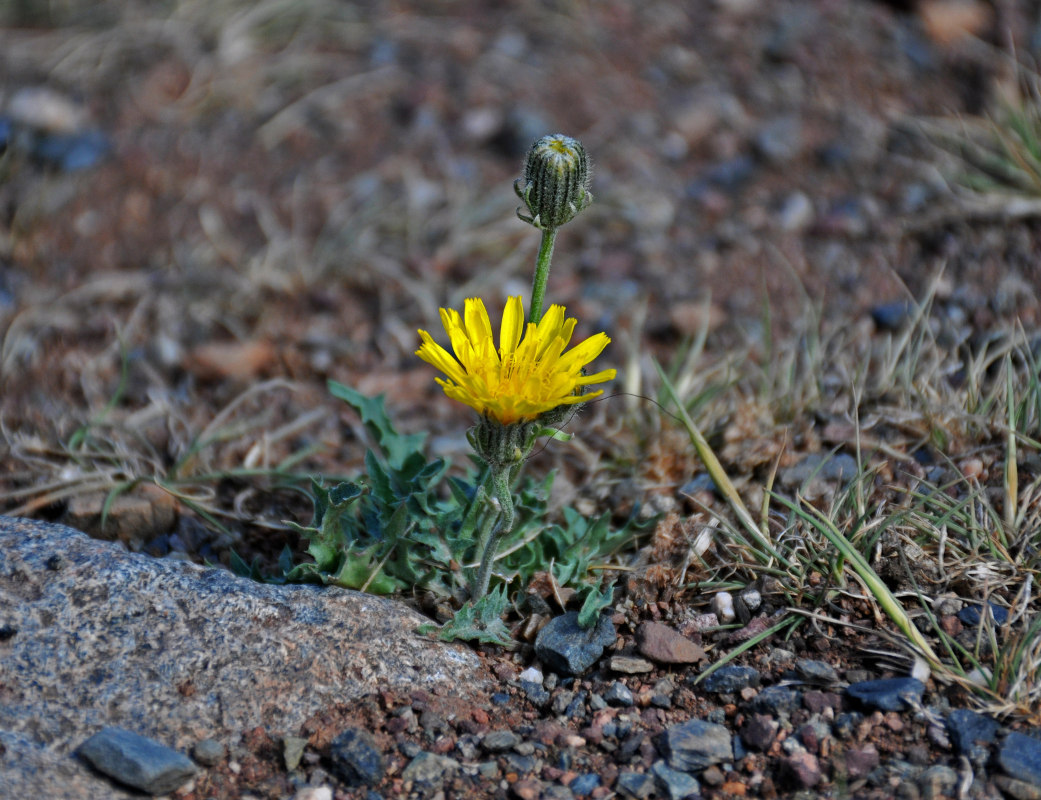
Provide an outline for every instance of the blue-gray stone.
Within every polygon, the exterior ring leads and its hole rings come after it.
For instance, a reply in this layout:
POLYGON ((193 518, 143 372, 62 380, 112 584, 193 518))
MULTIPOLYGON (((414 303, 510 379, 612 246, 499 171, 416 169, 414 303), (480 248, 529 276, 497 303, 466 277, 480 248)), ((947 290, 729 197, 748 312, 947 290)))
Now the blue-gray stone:
POLYGON ((947 716, 946 726, 952 742, 959 754, 968 756, 973 761, 985 760, 988 753, 988 746, 993 742, 1000 727, 999 723, 991 717, 966 709, 955 709, 947 716))
POLYGON ((731 190, 739 188, 754 174, 755 164, 751 157, 744 155, 716 163, 709 167, 688 189, 688 194, 693 197, 699 196, 708 186, 731 190))
POLYGON ((984 608, 989 608, 991 619, 999 625, 1005 624, 1008 619, 1008 609, 989 602, 984 606, 976 604, 966 606, 957 614, 957 618, 965 625, 969 627, 974 627, 979 625, 985 613, 984 608))
POLYGON ((858 475, 859 471, 856 459, 849 454, 841 453, 831 454, 813 453, 808 455, 795 465, 786 469, 783 474, 784 481, 790 485, 801 485, 812 479, 817 479, 828 481, 848 482, 858 475))
POLYGON ((95 734, 80 746, 78 753, 96 769, 121 783, 153 795, 168 794, 187 782, 196 772, 197 768, 187 756, 173 749, 135 733, 121 728, 109 727, 95 734))
POLYGON ((535 757, 531 755, 523 755, 513 752, 508 752, 502 756, 507 772, 512 772, 521 775, 527 775, 533 773, 537 767, 538 763, 535 757))
POLYGON ((624 684, 619 681, 614 681, 603 694, 604 700, 613 705, 628 707, 633 705, 634 701, 634 697, 631 691, 624 684))
POLYGON ((551 698, 550 692, 546 690, 542 684, 531 681, 520 681, 519 685, 531 703, 540 708, 545 706, 550 702, 551 698))
POLYGON ((903 328, 914 317, 918 309, 916 302, 909 300, 898 300, 874 306, 870 312, 872 319, 879 330, 894 332, 903 328))
POLYGON ((818 660, 800 659, 794 664, 794 669, 799 678, 809 683, 820 685, 829 685, 838 683, 839 677, 835 668, 826 662, 818 660))
POLYGON ((760 674, 755 668, 742 665, 729 665, 721 668, 712 673, 704 679, 700 686, 706 691, 715 692, 735 692, 747 687, 758 687, 760 682, 760 674))
POLYGON ((795 116, 783 116, 769 121, 759 130, 754 139, 754 145, 759 155, 769 162, 776 164, 784 164, 797 156, 803 147, 803 128, 801 120, 795 116))
POLYGON ((653 777, 644 773, 623 772, 618 775, 615 785, 615 791, 625 797, 641 800, 650 797, 654 790, 654 781, 653 777))
POLYGON ((802 693, 798 690, 783 686, 768 686, 755 697, 752 704, 754 711, 780 716, 790 716, 802 705, 802 693))
POLYGON ((214 766, 218 763, 223 760, 226 754, 226 749, 222 743, 212 738, 208 738, 200 741, 194 746, 192 753, 194 759, 200 764, 207 766, 214 766))
POLYGON ((951 796, 959 781, 958 772, 949 766, 938 764, 925 769, 918 777, 917 781, 918 787, 922 795, 929 800, 933 798, 951 796))
POLYGON ((1004 740, 998 753, 998 763, 1003 771, 1011 777, 1031 784, 1035 786, 1041 786, 1041 739, 1030 736, 1017 732, 1012 732, 1004 740))
POLYGON ((614 643, 616 636, 615 627, 608 616, 603 615, 592 629, 584 629, 578 625, 578 612, 570 612, 555 618, 542 628, 536 639, 535 652, 539 661, 551 669, 568 675, 577 675, 587 670, 602 656, 604 649, 614 643))
POLYGON ((663 754, 667 757, 668 767, 684 772, 691 772, 733 759, 733 747, 731 733, 725 726, 696 719, 669 727, 663 733, 661 741, 663 754))
POLYGON ((908 677, 893 678, 865 681, 849 685, 846 689, 847 694, 867 707, 887 711, 901 711, 918 706, 925 691, 925 685, 917 679, 908 677))
POLYGON ((497 730, 489 732, 485 735, 481 742, 482 747, 487 751, 496 752, 506 751, 511 749, 521 742, 521 738, 515 733, 508 730, 497 730))
POLYGON ((446 778, 455 774, 460 766, 459 762, 449 757, 424 751, 416 755, 410 763, 402 770, 401 777, 403 781, 410 782, 424 795, 426 790, 440 788, 446 778))
POLYGON ((569 783, 568 787, 574 795, 587 795, 600 786, 601 781, 600 776, 594 773, 586 773, 578 776, 569 783))
POLYGON ((656 761, 651 768, 651 772, 655 778, 661 791, 658 793, 672 800, 682 800, 700 793, 700 785, 697 779, 688 773, 672 769, 663 761, 656 761))
POLYGON ((842 713, 837 715, 832 726, 832 729, 837 737, 844 740, 850 740, 855 734, 857 729, 863 721, 864 715, 856 711, 842 713))
POLYGON ((349 786, 374 785, 383 777, 384 768, 382 755, 372 735, 363 729, 357 728, 347 728, 332 741, 330 755, 332 771, 349 786))
POLYGON ((718 492, 716 484, 708 473, 699 473, 679 489, 679 494, 685 496, 693 496, 702 491, 714 492, 718 492))

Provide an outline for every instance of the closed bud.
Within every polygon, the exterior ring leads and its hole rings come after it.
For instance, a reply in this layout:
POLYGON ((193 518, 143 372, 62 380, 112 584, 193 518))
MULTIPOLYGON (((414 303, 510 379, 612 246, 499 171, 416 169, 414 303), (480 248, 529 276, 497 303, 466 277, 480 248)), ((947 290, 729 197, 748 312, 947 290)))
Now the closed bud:
POLYGON ((516 193, 524 203, 528 213, 521 209, 517 211, 519 217, 539 229, 554 229, 568 222, 593 201, 589 189, 589 167, 585 150, 578 140, 559 134, 543 136, 534 143, 527 154, 523 177, 514 183, 516 193))

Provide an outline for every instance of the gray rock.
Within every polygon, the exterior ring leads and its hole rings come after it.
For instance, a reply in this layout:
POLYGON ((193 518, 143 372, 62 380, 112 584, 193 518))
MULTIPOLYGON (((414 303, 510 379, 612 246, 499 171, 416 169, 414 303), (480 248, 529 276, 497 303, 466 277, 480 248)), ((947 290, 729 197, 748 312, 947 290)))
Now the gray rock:
POLYGON ((997 760, 1000 767, 1007 775, 1015 779, 1041 786, 1041 740, 1018 732, 1012 732, 1003 741, 999 750, 997 760))
POLYGON ((733 743, 731 733, 725 726, 696 719, 667 728, 662 736, 662 750, 668 761, 668 766, 679 771, 688 772, 706 768, 711 765, 731 760, 733 756, 733 743))
POLYGON ((803 127, 802 122, 797 116, 783 116, 767 122, 759 131, 755 137, 754 143, 757 152, 765 161, 778 165, 783 165, 798 156, 803 148, 803 127))
POLYGON ((508 730, 498 730, 492 731, 485 735, 481 742, 482 747, 487 751, 494 752, 499 752, 511 749, 517 745, 521 740, 517 734, 508 730))
POLYGON ((760 674, 755 668, 742 665, 731 665, 722 667, 709 675, 701 682, 701 689, 712 692, 735 692, 747 687, 758 687, 760 682, 760 674))
POLYGON ((568 787, 574 795, 582 796, 591 794, 593 790, 600 786, 601 780, 600 776, 595 773, 585 773, 577 776, 568 786, 568 787))
POLYGON ((852 480, 858 473, 857 461, 854 457, 843 453, 829 455, 818 453, 812 453, 793 466, 784 470, 782 476, 785 483, 792 486, 801 485, 813 479, 842 482, 852 480))
POLYGON ((778 732, 780 725, 772 716, 763 714, 753 714, 741 728, 740 733, 742 742, 749 747, 765 752, 773 742, 778 732))
POLYGON ((913 319, 918 310, 918 306, 914 301, 903 299, 880 304, 871 308, 870 314, 875 325, 880 331, 898 332, 913 319))
POLYGON ((624 684, 619 681, 614 681, 603 694, 604 698, 608 704, 626 707, 634 705, 634 697, 631 691, 624 684))
POLYGON ((998 625, 1002 625, 1006 623, 1008 619, 1009 613, 1007 609, 993 603, 987 602, 986 607, 976 604, 968 605, 957 613, 957 617, 965 626, 974 627, 978 626, 985 615, 989 617, 992 622, 998 625), (989 616, 984 609, 985 608, 989 609, 989 616))
POLYGON ((958 783, 959 779, 958 773, 950 767, 943 765, 935 765, 923 771, 918 779, 918 786, 923 800, 938 800, 951 795, 958 783))
POLYGON ((1004 775, 995 775, 992 780, 1002 792, 1016 800, 1041 800, 1041 787, 1036 784, 1018 780, 1004 775))
POLYGON ((624 797, 642 800, 651 796, 655 787, 654 777, 644 773, 628 772, 623 772, 618 775, 615 785, 616 792, 624 797))
POLYGON ((829 664, 821 660, 799 659, 794 666, 795 672, 804 682, 820 685, 831 685, 839 682, 838 672, 829 664))
POLYGON ((383 777, 384 767, 382 754, 371 734, 363 729, 351 727, 344 730, 332 742, 330 752, 332 771, 349 786, 373 785, 383 777))
POLYGON ((778 685, 765 687, 752 701, 753 710, 775 716, 782 716, 787 717, 794 713, 802 704, 802 693, 796 689, 778 685))
POLYGON ((697 779, 690 774, 672 769, 663 761, 656 761, 651 768, 651 773, 656 780, 662 796, 674 800, 682 800, 700 793, 700 785, 697 779))
POLYGON ((966 709, 957 709, 950 712, 946 719, 946 726, 952 742, 959 754, 968 756, 974 762, 983 763, 989 755, 989 746, 994 740, 1000 726, 998 722, 991 717, 966 709))
POLYGON ((814 216, 814 208, 809 198, 803 192, 794 192, 785 199, 778 212, 778 223, 783 230, 791 232, 803 231, 812 224, 814 216))
POLYGON ((226 754, 226 747, 219 741, 212 738, 207 738, 197 742, 192 751, 193 758, 200 764, 207 766, 214 766, 222 761, 226 754))
POLYGON ((605 648, 613 644, 616 638, 616 631, 609 617, 602 615, 594 629, 587 630, 578 626, 578 612, 569 612, 553 619, 541 629, 536 639, 535 652, 539 661, 556 671, 572 675, 579 675, 593 665, 601 656, 605 648))
POLYGON ((392 601, 337 588, 264 585, 237 577, 224 570, 127 553, 120 544, 96 541, 67 527, 0 517, 0 618, 14 633, 0 641, 0 661, 4 666, 5 700, 0 706, 0 794, 106 800, 133 797, 100 778, 71 753, 76 746, 103 727, 124 727, 187 752, 201 738, 233 739, 248 729, 262 725, 276 732, 294 731, 319 710, 384 689, 401 690, 478 687, 492 684, 476 656, 465 648, 437 643, 413 634, 423 617, 392 601), (59 554, 65 566, 58 571, 47 567, 59 554))
POLYGON ((449 757, 424 751, 415 756, 400 774, 403 781, 412 783, 415 788, 426 790, 440 788, 446 778, 452 777, 460 767, 459 762, 449 757))
POLYGON ((518 683, 530 702, 537 707, 541 708, 547 705, 551 699, 551 693, 545 689, 542 684, 526 681, 522 681, 518 683))
POLYGON ((843 740, 848 740, 853 738, 858 728, 865 718, 860 712, 853 711, 841 713, 837 715, 832 726, 833 731, 837 737, 843 740))
POLYGON ((153 795, 168 794, 188 781, 197 772, 197 767, 189 758, 178 751, 135 733, 121 728, 109 727, 91 736, 79 749, 80 755, 99 771, 123 784, 153 795))
POLYGON ((309 741, 307 738, 292 736, 287 736, 282 739, 283 747, 283 759, 286 769, 291 772, 296 769, 299 765, 309 741))
POLYGON ((901 711, 917 706, 920 702, 926 686, 916 678, 901 677, 866 681, 850 684, 846 689, 847 694, 867 707, 887 711, 901 711))

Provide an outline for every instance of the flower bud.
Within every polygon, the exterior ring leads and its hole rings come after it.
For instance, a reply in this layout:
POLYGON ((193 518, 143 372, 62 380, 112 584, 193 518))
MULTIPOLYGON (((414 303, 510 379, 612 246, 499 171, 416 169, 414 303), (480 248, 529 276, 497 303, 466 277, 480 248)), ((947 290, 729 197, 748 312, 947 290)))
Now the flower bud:
POLYGON ((559 134, 543 136, 534 143, 527 154, 523 177, 514 182, 514 188, 530 214, 525 214, 521 208, 517 211, 519 218, 540 229, 554 229, 569 221, 593 201, 589 190, 589 167, 585 150, 578 140, 559 134))

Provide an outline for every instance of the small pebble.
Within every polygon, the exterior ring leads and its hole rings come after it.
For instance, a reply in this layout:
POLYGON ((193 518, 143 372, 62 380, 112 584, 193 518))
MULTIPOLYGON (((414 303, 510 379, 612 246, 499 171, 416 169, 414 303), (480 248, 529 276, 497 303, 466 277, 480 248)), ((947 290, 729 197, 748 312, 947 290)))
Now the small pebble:
POLYGON ((214 766, 223 760, 226 754, 226 750, 223 744, 215 739, 209 738, 200 741, 195 745, 192 751, 192 755, 195 761, 204 766, 214 766))
POLYGON ((1003 771, 1012 778, 1037 785, 1041 785, 1041 739, 1030 736, 1017 732, 1013 732, 1008 734, 999 748, 997 761, 1003 771))
MULTIPOLYGON (((957 613, 957 618, 965 625, 969 627, 975 627, 979 625, 984 616, 984 606, 973 604, 965 607, 957 613)), ((999 625, 1005 624, 1008 620, 1008 610, 993 603, 988 602, 986 606, 990 611, 990 618, 999 625)))
POLYGON ((611 657, 609 662, 609 666, 612 671, 628 674, 639 674, 653 671, 654 665, 645 659, 636 657, 616 655, 611 657))
POLYGON ((728 592, 724 591, 720 591, 713 596, 710 607, 722 624, 727 624, 733 622, 736 618, 736 614, 732 595, 728 592))
POLYGON ((544 677, 542 672, 537 667, 533 666, 522 671, 518 677, 518 681, 532 683, 543 684, 544 677))
POLYGON ((481 745, 486 751, 495 752, 505 751, 513 748, 521 741, 520 737, 512 731, 505 730, 492 731, 485 735, 481 741, 481 745))
POLYGON ((795 662, 794 669, 799 678, 806 682, 821 685, 831 685, 839 682, 839 677, 835 668, 823 661, 806 659, 801 659, 795 662))
POLYGON ((904 677, 867 681, 851 684, 845 688, 847 694, 867 707, 887 711, 901 711, 918 706, 925 691, 925 685, 917 679, 904 677))
POLYGON ((642 800, 651 796, 654 791, 654 779, 649 775, 643 773, 629 772, 623 772, 618 775, 615 785, 615 790, 624 797, 642 800))
POLYGON ((154 795, 168 794, 185 784, 197 771, 195 764, 185 755, 164 745, 125 729, 109 727, 93 735, 79 747, 79 754, 101 772, 126 785, 154 795))
POLYGON ((724 693, 735 692, 747 687, 755 687, 760 685, 760 674, 754 667, 740 665, 728 665, 718 669, 706 677, 701 684, 701 688, 706 691, 724 693))
POLYGON ((302 758, 305 749, 309 742, 308 738, 289 736, 283 738, 283 758, 286 769, 291 772, 298 767, 302 758))

